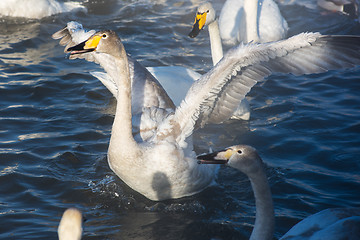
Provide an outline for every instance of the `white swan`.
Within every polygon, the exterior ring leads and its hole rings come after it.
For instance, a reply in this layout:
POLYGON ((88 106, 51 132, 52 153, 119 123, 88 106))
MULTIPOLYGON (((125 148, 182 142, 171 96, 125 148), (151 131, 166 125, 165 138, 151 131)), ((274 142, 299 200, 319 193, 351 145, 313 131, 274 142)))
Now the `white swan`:
POLYGON ((78 209, 74 208, 69 208, 64 212, 58 227, 58 234, 59 240, 79 240, 81 239, 82 231, 82 215, 80 211, 78 209))
POLYGON ((38 19, 60 13, 65 12, 69 12, 75 10, 87 11, 85 10, 87 9, 78 2, 59 2, 55 0, 0 0, 0 16, 17 17, 31 18, 38 19))
POLYGON ((213 41, 216 46, 212 47, 212 51, 220 51, 221 45, 220 35, 224 44, 233 45, 240 43, 257 42, 263 43, 265 42, 276 41, 285 38, 288 30, 288 25, 285 19, 283 18, 277 5, 273 0, 227 0, 224 5, 221 11, 218 24, 215 17, 215 12, 209 2, 203 4, 199 6, 194 27, 197 25, 197 34, 195 31, 192 37, 195 37, 202 28, 206 25, 209 27, 210 40, 213 41), (220 24, 220 28, 214 26, 220 24), (195 24, 198 19, 199 23, 195 24))
MULTIPOLYGON (((210 166, 199 165, 194 162, 195 155, 192 144, 192 133, 198 128, 210 123, 220 123, 228 119, 240 102, 256 83, 273 72, 277 72, 299 74, 323 72, 329 69, 335 69, 353 66, 360 63, 360 37, 354 36, 324 36, 317 33, 303 33, 286 40, 260 45, 252 44, 245 46, 241 45, 228 51, 221 61, 192 85, 189 91, 179 107, 164 109, 155 101, 142 108, 140 114, 140 129, 147 130, 147 134, 137 141, 133 138, 134 124, 137 120, 133 110, 139 106, 139 100, 148 94, 140 91, 146 91, 146 80, 138 80, 137 84, 143 84, 142 88, 135 85, 131 75, 145 72, 139 63, 134 70, 118 36, 112 31, 99 31, 87 40, 72 47, 73 41, 61 41, 71 44, 66 47, 66 51, 70 52, 70 58, 82 58, 100 63, 117 87, 117 105, 108 152, 108 161, 111 169, 130 187, 152 200, 162 200, 172 198, 178 198, 195 194, 212 184, 217 170, 210 166)), ((64 30, 60 30, 55 36, 61 36, 64 30)), ((70 36, 65 34, 65 38, 70 36)))
MULTIPOLYGON (((210 40, 211 54, 214 67, 223 57, 223 50, 219 31, 219 27, 218 23, 216 19, 216 14, 214 8, 210 2, 205 2, 199 6, 197 12, 192 30, 189 34, 190 37, 193 38, 197 36, 202 28, 206 25, 208 29, 210 40)), ((236 110, 234 112, 231 117, 233 119, 237 119, 250 120, 250 107, 248 101, 244 98, 240 103, 236 110)))
MULTIPOLYGON (((273 234, 275 225, 274 210, 270 187, 269 186, 262 159, 254 148, 246 145, 235 145, 224 150, 198 156, 199 163, 206 164, 226 164, 244 173, 249 179, 254 193, 256 209, 256 217, 254 227, 250 237, 253 240, 269 240, 273 239, 273 234)), ((360 231, 360 208, 339 209, 327 209, 306 218, 289 230, 281 239, 284 240, 298 240, 302 239, 315 240, 325 239, 328 240, 351 239, 358 239, 360 231)))

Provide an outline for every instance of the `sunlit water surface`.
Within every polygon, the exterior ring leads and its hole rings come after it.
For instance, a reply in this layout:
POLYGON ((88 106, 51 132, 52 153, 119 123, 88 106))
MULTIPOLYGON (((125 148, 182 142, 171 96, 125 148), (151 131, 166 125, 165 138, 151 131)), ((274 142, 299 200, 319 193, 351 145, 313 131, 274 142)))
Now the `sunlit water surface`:
MULTIPOLYGON (((51 38, 51 34, 63 27, 71 20, 79 21, 88 29, 113 29, 120 35, 128 52, 146 66, 162 66, 173 65, 184 66, 203 73, 210 69, 211 63, 208 34, 204 30, 197 39, 187 38, 196 10, 197 3, 188 1, 89 1, 83 2, 89 12, 67 13, 37 20, 1 18, 0 26, 0 239, 56 239, 57 226, 62 213, 67 207, 77 207, 85 214, 83 239, 247 239, 253 226, 255 210, 252 192, 248 181, 244 175, 230 168, 221 168, 217 185, 191 197, 158 203, 148 200, 129 188, 109 169, 106 156, 113 118, 115 100, 102 84, 87 72, 101 69, 98 65, 79 60, 67 60, 59 43, 51 38)), ((275 238, 279 238, 298 221, 309 215, 330 207, 360 207, 360 67, 345 71, 332 71, 324 74, 296 77, 289 75, 274 75, 254 87, 248 97, 252 110, 251 121, 230 121, 220 125, 211 125, 195 133, 195 150, 199 153, 240 143, 252 145, 257 148, 267 165, 267 170, 275 204, 276 222, 275 238)), ((325 34, 360 34, 359 24, 347 17, 334 14, 325 14, 317 10, 295 5, 280 5, 281 11, 289 23, 291 35, 304 31, 319 31, 325 34)), ((215 2, 215 8, 220 11, 223 1, 215 2)))

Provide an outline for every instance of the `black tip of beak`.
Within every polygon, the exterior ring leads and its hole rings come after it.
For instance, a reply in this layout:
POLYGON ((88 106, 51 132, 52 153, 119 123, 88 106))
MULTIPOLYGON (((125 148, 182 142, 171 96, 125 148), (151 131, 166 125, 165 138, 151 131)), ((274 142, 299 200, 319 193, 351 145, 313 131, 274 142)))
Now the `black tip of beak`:
POLYGON ((74 46, 67 49, 68 52, 75 51, 79 51, 84 50, 85 44, 85 42, 83 42, 79 44, 74 46))
POLYGON ((70 55, 79 54, 90 52, 94 51, 96 49, 84 49, 86 41, 83 42, 79 44, 74 46, 67 49, 66 52, 70 52, 70 55))
POLYGON ((218 152, 212 152, 214 153, 204 154, 198 155, 197 158, 199 160, 215 160, 213 159, 217 156, 218 152))
POLYGON ((188 36, 191 38, 195 38, 199 33, 201 29, 199 29, 199 20, 196 20, 196 21, 193 26, 192 30, 189 34, 188 36))
POLYGON ((198 155, 197 157, 198 161, 197 163, 200 164, 225 164, 229 161, 228 160, 222 159, 216 159, 216 155, 217 156, 219 152, 214 152, 214 153, 198 155))

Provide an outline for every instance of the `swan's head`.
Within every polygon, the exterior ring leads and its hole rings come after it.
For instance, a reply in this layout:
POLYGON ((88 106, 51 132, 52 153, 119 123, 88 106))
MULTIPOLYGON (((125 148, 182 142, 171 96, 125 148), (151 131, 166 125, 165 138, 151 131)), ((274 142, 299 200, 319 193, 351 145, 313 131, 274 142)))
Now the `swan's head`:
POLYGON ((82 216, 81 212, 77 209, 73 208, 68 208, 64 213, 62 217, 58 228, 58 232, 59 240, 79 240, 81 239, 82 231, 82 216))
POLYGON ((120 56, 121 52, 124 51, 124 47, 120 39, 116 33, 114 31, 110 30, 106 30, 104 31, 100 31, 91 36, 90 38, 83 42, 75 46, 71 47, 67 49, 67 52, 70 52, 70 55, 82 54, 96 51, 96 52, 109 54, 113 56, 120 56))
POLYGON ((209 154, 201 155, 197 156, 198 162, 201 164, 226 164, 248 175, 254 173, 263 168, 262 164, 262 160, 255 148, 247 145, 236 145, 227 148, 223 150, 215 152, 209 154))
POLYGON ((199 34, 200 30, 202 30, 205 25, 209 25, 211 23, 215 21, 215 17, 216 17, 215 11, 211 3, 210 2, 206 2, 204 3, 198 7, 197 13, 196 15, 194 24, 192 30, 189 34, 189 37, 193 38, 197 36, 199 34))

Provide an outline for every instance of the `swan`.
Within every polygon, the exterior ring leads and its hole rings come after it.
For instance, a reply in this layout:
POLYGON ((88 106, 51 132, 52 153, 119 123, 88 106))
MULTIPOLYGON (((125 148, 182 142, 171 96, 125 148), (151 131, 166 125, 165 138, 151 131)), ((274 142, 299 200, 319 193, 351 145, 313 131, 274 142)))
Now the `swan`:
MULTIPOLYGON (((219 28, 215 15, 215 10, 210 2, 205 2, 198 7, 197 14, 195 18, 195 22, 192 30, 188 35, 193 38, 197 36, 199 32, 203 27, 205 25, 207 25, 209 30, 210 43, 212 60, 214 67, 223 57, 223 50, 221 41, 220 37, 219 28)), ((247 100, 244 98, 239 105, 232 115, 230 119, 235 119, 250 120, 250 106, 247 100)))
MULTIPOLYGON (((275 225, 274 210, 271 192, 261 157, 253 147, 245 145, 236 145, 217 152, 197 156, 198 163, 203 164, 225 164, 242 172, 249 178, 254 194, 256 210, 256 215, 254 227, 250 237, 251 240, 269 240, 273 239, 273 234, 275 225)), ((360 232, 360 208, 335 208, 333 209, 327 209, 306 218, 290 229, 281 239, 284 240, 298 240, 302 239, 315 240, 325 239, 329 240, 350 239, 357 239, 360 232)))
POLYGON ((79 10, 86 11, 86 8, 78 2, 66 2, 62 3, 55 0, 0 0, 0 16, 15 17, 19 17, 39 19, 63 12, 69 12, 75 10, 79 10))
POLYGON ((317 0, 317 5, 322 8, 329 11, 342 13, 343 14, 355 19, 358 19, 359 15, 359 1, 357 0, 317 0))
POLYGON ((59 240, 79 240, 81 239, 82 231, 82 215, 80 211, 78 209, 74 208, 69 208, 64 212, 58 227, 58 234, 59 240))
MULTIPOLYGON (((108 30, 96 32, 86 40, 77 44, 73 41, 61 39, 60 43, 68 43, 64 50, 69 53, 69 59, 84 58, 89 61, 94 61, 100 64, 117 87, 117 101, 116 112, 113 124, 108 151, 108 163, 113 172, 129 186, 133 189, 151 200, 157 201, 188 196, 198 193, 213 183, 217 170, 215 166, 199 165, 194 161, 196 156, 192 143, 192 135, 195 130, 209 123, 221 123, 229 118, 239 103, 257 82, 274 72, 299 74, 319 73, 331 69, 348 68, 360 63, 360 36, 330 36, 317 33, 302 33, 286 40, 264 44, 257 44, 241 45, 229 50, 219 63, 192 85, 183 101, 177 108, 163 108, 155 101, 142 109, 138 116, 133 115, 134 111, 139 105, 138 101, 147 95, 134 86, 134 80, 130 75, 145 71, 141 65, 137 64, 137 69, 133 69, 131 62, 119 37, 114 31, 108 30), (147 130, 146 136, 141 135, 141 139, 136 139, 133 135, 134 129, 138 126, 143 130, 147 130)), ((144 84, 143 91, 147 82, 143 80, 137 80, 139 84, 144 84)), ((57 36, 69 37, 58 32, 57 36)))
MULTIPOLYGON (((261 8, 257 9, 260 3, 256 0, 245 0, 241 1, 237 0, 227 0, 223 7, 220 17, 220 30, 218 21, 216 18, 216 12, 210 2, 202 3, 198 8, 193 27, 189 35, 192 38, 196 37, 205 26, 208 26, 212 59, 214 67, 223 56, 222 40, 227 44, 235 45, 240 42, 246 43, 251 41, 256 42, 266 42, 278 40, 284 38, 288 30, 287 21, 283 19, 277 6, 272 0, 266 0, 261 3, 261 8), (258 30, 257 23, 259 17, 260 27, 258 30), (252 31, 246 31, 246 29, 252 29, 252 31), (260 17, 257 15, 260 11, 260 17)), ((245 98, 235 111, 231 118, 237 119, 250 120, 250 107, 248 102, 245 98)))
POLYGON ((218 24, 216 19, 216 15, 211 3, 207 2, 200 5, 197 11, 197 14, 191 37, 196 37, 201 29, 206 25, 209 29, 212 54, 216 54, 220 55, 222 51, 221 41, 227 45, 234 45, 240 43, 258 42, 262 43, 266 42, 275 41, 285 38, 288 30, 288 25, 285 19, 283 18, 277 5, 273 0, 227 0, 224 5, 221 11, 218 24))

